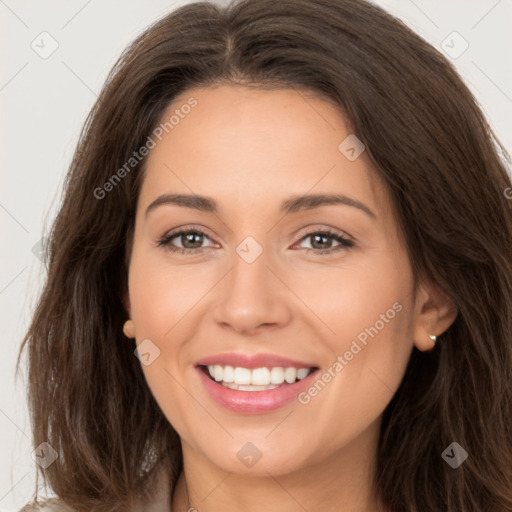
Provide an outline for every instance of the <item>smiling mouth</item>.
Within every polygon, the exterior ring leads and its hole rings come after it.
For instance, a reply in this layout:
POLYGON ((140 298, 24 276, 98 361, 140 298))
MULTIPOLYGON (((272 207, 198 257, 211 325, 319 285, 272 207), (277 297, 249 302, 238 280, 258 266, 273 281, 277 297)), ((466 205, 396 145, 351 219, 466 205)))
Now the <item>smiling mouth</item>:
POLYGON ((264 367, 251 369, 242 367, 225 366, 217 365, 200 365, 200 369, 213 381, 222 386, 233 390, 246 391, 265 391, 274 389, 285 386, 289 386, 301 381, 315 371, 319 369, 318 367, 300 368, 294 367, 264 367))

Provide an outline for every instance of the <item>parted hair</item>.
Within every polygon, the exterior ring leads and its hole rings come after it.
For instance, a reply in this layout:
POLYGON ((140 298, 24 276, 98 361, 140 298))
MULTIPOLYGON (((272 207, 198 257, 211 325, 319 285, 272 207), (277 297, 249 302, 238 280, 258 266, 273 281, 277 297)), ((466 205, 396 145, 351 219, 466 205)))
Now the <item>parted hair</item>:
POLYGON ((47 441, 59 455, 56 461, 38 474, 64 505, 78 511, 130 511, 153 496, 159 472, 166 471, 172 489, 183 466, 179 437, 156 403, 122 327, 128 316, 121 299, 126 291, 136 206, 146 162, 145 157, 111 186, 112 191, 100 198, 93 192, 104 185, 147 140, 176 96, 194 87, 233 83, 250 87, 294 89, 311 92, 335 104, 365 147, 372 166, 389 190, 416 280, 430 278, 447 294, 459 311, 453 325, 440 336, 433 352, 413 350, 402 382, 385 410, 381 428, 373 489, 392 512, 512 512, 512 199, 509 156, 488 123, 478 103, 449 60, 397 18, 365 0, 235 0, 226 4, 199 2, 177 8, 146 29, 118 58, 85 122, 65 180, 63 196, 45 248, 46 280, 18 354, 27 353, 28 394, 34 446, 47 441), (456 441, 470 456, 454 470, 441 456, 444 450, 456 441))

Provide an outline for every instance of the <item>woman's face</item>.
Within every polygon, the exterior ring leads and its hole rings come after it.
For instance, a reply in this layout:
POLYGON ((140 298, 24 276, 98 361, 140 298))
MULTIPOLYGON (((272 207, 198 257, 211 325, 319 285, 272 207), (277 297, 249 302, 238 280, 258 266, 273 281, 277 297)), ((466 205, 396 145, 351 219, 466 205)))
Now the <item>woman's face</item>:
POLYGON ((259 475, 288 473, 343 454, 349 460, 375 448, 382 413, 401 381, 414 343, 423 343, 429 332, 422 318, 423 293, 413 296, 413 279, 407 253, 398 236, 397 225, 389 195, 369 166, 369 159, 335 107, 319 98, 292 90, 252 90, 245 87, 224 85, 214 88, 195 88, 180 95, 162 118, 164 122, 175 116, 154 138, 137 207, 133 250, 129 271, 129 308, 146 380, 161 409, 180 436, 188 452, 226 471, 259 475), (170 195, 180 195, 174 203, 170 195))

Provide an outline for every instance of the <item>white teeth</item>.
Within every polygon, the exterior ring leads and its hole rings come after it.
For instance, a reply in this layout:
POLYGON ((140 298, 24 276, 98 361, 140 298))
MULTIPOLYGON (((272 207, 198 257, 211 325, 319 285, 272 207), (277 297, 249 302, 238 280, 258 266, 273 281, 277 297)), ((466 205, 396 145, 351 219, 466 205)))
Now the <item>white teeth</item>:
POLYGON ((218 382, 222 381, 223 379, 223 370, 222 366, 218 365, 215 365, 214 368, 214 379, 218 382))
POLYGON ((234 368, 231 366, 225 366, 223 370, 223 382, 228 383, 233 383, 234 381, 234 368))
POLYGON ((261 390, 263 386, 266 389, 272 389, 285 382, 291 384, 306 377, 311 372, 311 368, 279 367, 273 367, 271 368, 263 367, 252 369, 241 367, 237 367, 217 365, 208 365, 208 371, 212 379, 232 389, 237 389, 251 391, 261 390), (245 389, 255 386, 258 389, 245 389))
POLYGON ((251 370, 246 368, 240 367, 236 367, 234 370, 234 382, 235 384, 244 385, 250 385, 251 383, 251 370))
POLYGON ((268 385, 270 382, 270 372, 268 368, 259 368, 252 370, 251 384, 255 385, 268 385))
POLYGON ((281 384, 283 383, 285 379, 284 374, 284 369, 281 367, 275 367, 271 369, 270 374, 270 382, 273 384, 281 384))
POLYGON ((232 383, 226 383, 222 382, 221 384, 225 387, 236 390, 247 391, 262 391, 274 389, 278 387, 277 385, 272 385, 272 384, 264 386, 252 385, 239 385, 232 383))
POLYGON ((295 368, 291 367, 287 367, 284 372, 284 375, 286 382, 290 383, 290 384, 295 382, 297 375, 297 371, 295 368))
POLYGON ((297 370, 297 377, 300 381, 301 380, 307 376, 310 372, 310 369, 306 368, 301 368, 297 370))

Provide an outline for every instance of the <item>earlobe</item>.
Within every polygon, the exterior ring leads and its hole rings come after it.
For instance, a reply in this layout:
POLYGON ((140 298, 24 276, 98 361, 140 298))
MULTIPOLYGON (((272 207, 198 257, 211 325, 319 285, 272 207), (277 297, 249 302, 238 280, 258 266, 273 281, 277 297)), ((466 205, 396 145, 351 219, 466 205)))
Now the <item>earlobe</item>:
POLYGON ((131 320, 127 320, 124 324, 123 328, 123 332, 127 338, 134 338, 135 336, 135 329, 134 322, 131 320))
POLYGON ((433 350, 434 346, 442 340, 438 339, 454 322, 458 313, 457 307, 444 291, 437 285, 431 282, 422 286, 422 291, 417 295, 416 313, 414 333, 414 345, 421 351, 429 351, 433 350))

